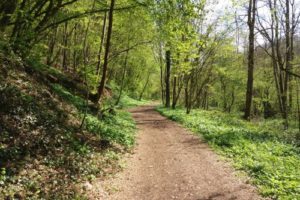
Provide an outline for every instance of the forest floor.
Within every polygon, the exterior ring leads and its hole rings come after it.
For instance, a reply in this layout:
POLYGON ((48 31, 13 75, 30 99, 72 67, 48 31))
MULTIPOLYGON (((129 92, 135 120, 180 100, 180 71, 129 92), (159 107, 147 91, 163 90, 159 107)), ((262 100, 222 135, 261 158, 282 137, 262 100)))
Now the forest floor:
POLYGON ((139 131, 137 138, 137 145, 132 153, 126 159, 126 167, 122 172, 117 174, 111 179, 104 183, 103 187, 108 191, 109 195, 108 199, 152 200, 177 199, 185 199, 206 200, 213 199, 232 200, 236 199, 240 200, 261 199, 255 187, 247 183, 247 179, 241 176, 237 176, 237 172, 225 161, 219 156, 214 153, 206 143, 176 123, 162 116, 156 111, 154 106, 143 106, 130 110, 137 124, 139 131))

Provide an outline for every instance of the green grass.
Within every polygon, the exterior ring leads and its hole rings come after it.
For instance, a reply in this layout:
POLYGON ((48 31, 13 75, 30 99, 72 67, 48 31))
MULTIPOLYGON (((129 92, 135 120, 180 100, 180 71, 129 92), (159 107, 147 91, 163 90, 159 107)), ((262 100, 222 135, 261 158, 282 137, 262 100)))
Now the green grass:
POLYGON ((117 111, 117 115, 111 115, 106 117, 102 120, 100 120, 96 117, 90 114, 87 115, 86 120, 86 129, 92 133, 98 134, 102 137, 100 138, 110 141, 115 142, 122 145, 126 147, 131 147, 134 145, 135 137, 135 125, 133 120, 128 112, 122 111, 117 111))
POLYGON ((145 105, 150 103, 150 101, 142 99, 143 100, 137 100, 128 96, 129 95, 123 95, 120 101, 119 106, 121 108, 129 108, 139 106, 145 105))
POLYGON ((281 123, 279 120, 265 121, 257 123, 244 121, 232 115, 215 111, 193 110, 191 114, 186 115, 184 109, 171 110, 164 108, 158 108, 159 112, 171 119, 179 122, 196 133, 200 135, 218 152, 224 156, 231 159, 235 167, 240 170, 246 171, 250 176, 253 183, 257 185, 262 195, 270 197, 274 199, 300 199, 300 148, 294 143, 296 135, 296 130, 283 131, 281 127, 281 123))
MULTIPOLYGON (((87 115, 85 121, 85 126, 86 130, 97 135, 102 139, 112 142, 115 142, 124 146, 125 147, 129 147, 133 146, 135 138, 135 124, 129 112, 117 110, 115 114, 108 114, 101 120, 96 116, 91 113, 88 108, 87 115)), ((54 92, 66 101, 76 107, 78 111, 78 115, 82 118, 84 114, 86 108, 85 104, 85 100, 78 96, 72 94, 62 86, 58 84, 53 84, 52 88, 54 92)))

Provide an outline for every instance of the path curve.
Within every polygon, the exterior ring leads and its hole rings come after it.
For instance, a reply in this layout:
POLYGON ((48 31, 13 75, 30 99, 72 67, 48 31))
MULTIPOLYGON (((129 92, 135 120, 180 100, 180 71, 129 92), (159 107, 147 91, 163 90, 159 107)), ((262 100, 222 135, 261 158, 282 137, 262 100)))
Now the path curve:
POLYGON ((207 144, 191 133, 174 122, 167 119, 156 112, 153 106, 143 106, 130 110, 137 124, 139 130, 137 138, 137 145, 134 151, 126 161, 127 165, 122 173, 120 173, 108 183, 111 190, 108 199, 115 200, 169 200, 173 199, 186 200, 256 200, 261 199, 257 193, 255 188, 236 176, 234 170, 225 162, 221 160, 219 156, 215 154, 207 144))

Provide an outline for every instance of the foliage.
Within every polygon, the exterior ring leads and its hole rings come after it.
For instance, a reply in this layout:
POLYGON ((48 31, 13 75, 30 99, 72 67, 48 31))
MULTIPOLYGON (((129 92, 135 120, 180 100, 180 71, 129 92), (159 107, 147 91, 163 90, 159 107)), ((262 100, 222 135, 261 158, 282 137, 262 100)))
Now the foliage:
POLYGON ((95 134, 100 136, 100 139, 109 141, 110 142, 115 142, 125 146, 126 147, 130 147, 134 144, 135 134, 134 136, 135 130, 135 126, 133 121, 129 113, 123 111, 119 111, 115 114, 108 114, 101 120, 96 116, 92 114, 86 106, 85 100, 77 96, 73 95, 60 85, 56 84, 57 85, 53 85, 53 91, 66 101, 71 104, 75 106, 78 110, 78 114, 81 118, 84 117, 84 112, 86 111, 88 112, 85 120, 85 126, 88 131, 95 134))
POLYGON ((123 112, 119 111, 116 116, 112 116, 112 115, 109 116, 104 118, 104 120, 100 121, 94 116, 90 115, 87 116, 86 121, 86 126, 87 130, 91 132, 91 133, 100 134, 100 137, 105 140, 116 142, 127 147, 132 147, 134 143, 135 136, 134 132, 135 128, 134 124, 130 116, 127 112, 123 112))
POLYGON ((264 196, 268 196, 277 199, 297 199, 300 194, 299 186, 300 182, 300 159, 299 155, 300 151, 299 145, 294 144, 296 134, 296 130, 283 131, 282 127, 278 126, 279 120, 268 120, 260 122, 246 122, 233 115, 222 113, 218 111, 214 111, 194 110, 191 114, 187 115, 182 109, 170 110, 163 108, 158 108, 159 112, 173 120, 178 121, 196 133, 201 135, 213 148, 226 157, 233 161, 233 165, 238 169, 246 171, 252 178, 253 183, 257 185, 264 196))
MULTIPOLYGON (((41 78, 41 70, 44 77, 52 75, 61 81, 69 78, 59 71, 54 69, 37 66, 32 70, 25 72, 26 67, 22 66, 22 62, 14 62, 14 58, 7 57, 6 63, 0 63, 0 72, 9 63, 8 72, 0 74, 0 193, 0 199, 86 199, 84 183, 91 182, 98 177, 102 177, 120 170, 119 159, 122 152, 130 149, 134 143, 135 137, 135 125, 129 113, 125 111, 118 111, 114 114, 106 115, 102 121, 88 109, 84 127, 80 130, 79 128, 86 109, 85 100, 71 93, 59 84, 49 84, 41 78)), ((71 87, 72 92, 76 91, 76 88, 71 87)))
POLYGON ((150 103, 150 101, 142 99, 143 100, 138 100, 131 98, 127 95, 125 95, 121 98, 120 105, 119 104, 120 108, 129 108, 139 106, 145 105, 150 103))

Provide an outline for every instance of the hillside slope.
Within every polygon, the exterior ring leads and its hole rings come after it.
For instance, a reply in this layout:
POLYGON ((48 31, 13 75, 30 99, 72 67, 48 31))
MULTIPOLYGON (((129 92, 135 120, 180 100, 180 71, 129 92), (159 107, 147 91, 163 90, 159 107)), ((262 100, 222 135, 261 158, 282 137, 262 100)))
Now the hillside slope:
POLYGON ((82 96, 73 94, 81 94, 77 86, 64 87, 67 76, 53 68, 42 66, 25 65, 18 57, 1 54, 0 59, 0 173, 0 199, 38 199, 42 198, 51 199, 84 199, 86 186, 96 178, 103 178, 108 174, 116 172, 120 167, 118 160, 120 154, 127 151, 134 143, 135 125, 129 113, 124 111, 117 111, 106 114, 100 121, 92 105, 87 103, 82 96), (48 77, 52 77, 56 81, 50 81, 48 77), (85 121, 83 126, 81 127, 83 117, 85 121))

